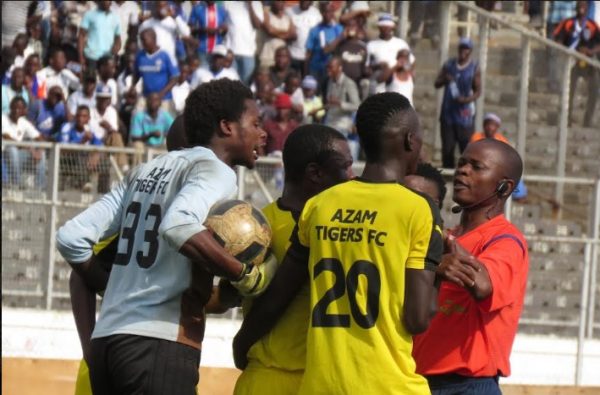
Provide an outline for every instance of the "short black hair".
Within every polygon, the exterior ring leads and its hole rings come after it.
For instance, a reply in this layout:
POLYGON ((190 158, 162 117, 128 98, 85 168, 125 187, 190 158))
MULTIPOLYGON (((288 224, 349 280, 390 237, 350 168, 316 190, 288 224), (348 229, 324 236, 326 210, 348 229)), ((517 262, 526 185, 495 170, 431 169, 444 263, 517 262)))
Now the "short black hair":
POLYGON ((114 58, 113 57, 109 55, 104 55, 106 56, 102 56, 97 62, 97 67, 100 68, 106 65, 109 61, 114 60, 114 58))
POLYGON ((302 180, 307 165, 312 162, 319 163, 324 163, 334 151, 332 143, 336 140, 345 140, 345 136, 335 129, 321 124, 307 124, 299 127, 292 131, 285 141, 283 149, 283 159, 285 178, 286 181, 298 182, 302 180))
POLYGON ((395 116, 412 109, 410 102, 405 96, 395 92, 384 92, 368 97, 359 107, 356 116, 356 127, 358 135, 366 157, 367 162, 380 162, 383 151, 383 142, 382 135, 390 120, 395 116))
POLYGON ((178 115, 173 122, 170 127, 167 134, 166 141, 167 151, 173 151, 188 147, 188 145, 185 130, 184 119, 184 115, 178 115))
POLYGON ((416 171, 414 175, 423 177, 423 178, 431 181, 436 184, 439 194, 439 208, 442 209, 443 202, 447 192, 446 184, 444 179, 440 171, 429 163, 419 163, 417 167, 416 171))
POLYGON ((51 59, 55 57, 58 53, 62 53, 65 54, 65 51, 60 47, 54 47, 50 49, 48 55, 48 59, 51 59))
POLYGON ((191 147, 200 145, 206 147, 219 127, 220 120, 239 121, 246 108, 246 100, 253 100, 252 91, 240 81, 234 81, 227 78, 221 78, 200 85, 190 93, 185 103, 184 118, 187 140, 191 147))
POLYGON ((12 108, 14 104, 18 103, 16 102, 22 102, 26 107, 27 105, 27 104, 25 100, 22 96, 16 96, 10 101, 9 108, 12 108))
POLYGON ((79 105, 76 110, 76 113, 82 110, 87 110, 89 114, 90 110, 90 109, 88 105, 79 105))

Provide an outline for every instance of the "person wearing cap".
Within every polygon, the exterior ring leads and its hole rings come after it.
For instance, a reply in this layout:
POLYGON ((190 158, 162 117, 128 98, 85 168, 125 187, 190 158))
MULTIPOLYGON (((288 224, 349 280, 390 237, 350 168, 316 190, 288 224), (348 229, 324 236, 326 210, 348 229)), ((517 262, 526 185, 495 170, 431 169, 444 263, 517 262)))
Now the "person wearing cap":
MULTIPOLYGON (((129 93, 134 94, 136 85, 140 78, 144 79, 142 88, 143 96, 147 97, 150 93, 158 93, 163 102, 163 108, 173 114, 175 113, 174 108, 171 89, 177 83, 179 72, 177 65, 173 63, 172 58, 169 54, 157 45, 157 34, 154 29, 150 28, 141 31, 140 36, 142 43, 143 50, 138 52, 135 63, 134 76, 129 93)), ((145 106, 145 100, 138 100, 138 110, 143 110, 145 106)))
POLYGON ((285 141, 290 133, 299 126, 297 121, 291 118, 292 104, 291 97, 287 94, 281 93, 276 96, 274 104, 276 111, 276 116, 272 119, 268 119, 263 122, 263 129, 267 134, 265 150, 263 153, 268 155, 278 151, 282 152, 285 141))
POLYGON ((193 89, 202 84, 216 79, 227 78, 234 80, 240 80, 239 76, 234 68, 227 68, 225 67, 228 50, 224 45, 216 45, 213 50, 210 57, 210 64, 208 69, 200 67, 193 73, 190 84, 192 89, 193 89))
POLYGON ((327 64, 337 47, 343 39, 342 34, 344 30, 343 26, 335 21, 335 11, 332 2, 320 2, 319 7, 322 17, 322 21, 310 30, 306 43, 306 51, 305 74, 310 74, 314 76, 321 85, 326 77, 326 70, 327 64))
POLYGON ((62 88, 59 84, 55 83, 48 87, 48 91, 46 99, 36 101, 30 106, 28 118, 40 132, 46 141, 56 141, 62 125, 71 118, 67 111, 62 88))
POLYGON ((366 29, 367 19, 371 14, 369 5, 367 1, 354 1, 350 2, 347 2, 347 6, 342 10, 342 14, 340 17, 340 23, 347 27, 349 22, 353 20, 356 22, 356 38, 362 41, 367 41, 368 39, 366 29))
POLYGON ((304 77, 301 85, 302 87, 304 97, 303 110, 303 124, 316 123, 321 121, 325 114, 325 112, 321 96, 316 94, 318 85, 316 79, 310 75, 304 77))
POLYGON ((470 38, 462 37, 459 42, 458 51, 458 57, 450 59, 444 63, 434 83, 436 89, 444 87, 444 92, 440 117, 440 125, 442 145, 442 167, 451 169, 455 168, 455 148, 457 144, 461 154, 468 144, 474 129, 475 102, 481 94, 481 76, 478 63, 471 58, 473 44, 470 38))
POLYGON ((306 60, 306 43, 311 29, 319 24, 322 20, 322 16, 318 9, 313 6, 313 1, 305 0, 300 0, 298 4, 287 8, 286 12, 290 17, 296 29, 296 39, 289 44, 291 59, 291 67, 301 73, 305 73, 304 64, 306 60))
POLYGON ((358 142, 353 132, 353 117, 361 102, 359 97, 358 88, 355 82, 349 78, 343 73, 342 66, 342 59, 338 56, 334 56, 330 60, 327 66, 328 80, 325 101, 325 107, 327 111, 324 120, 324 124, 334 128, 341 132, 345 137, 350 139, 349 142, 354 160, 358 159, 359 147, 358 142))
MULTIPOLYGON (((119 120, 117 111, 111 104, 112 94, 112 90, 109 85, 104 85, 99 83, 96 88, 96 106, 91 109, 90 118, 90 128, 93 134, 102 140, 105 146, 112 147, 124 147, 123 138, 119 131, 119 120)), ((129 167, 127 157, 123 154, 116 154, 117 162, 123 171, 127 171, 129 167)), ((109 187, 107 178, 103 183, 99 184, 98 188, 99 192, 107 192, 109 187)))
MULTIPOLYGON (((406 49, 410 51, 410 47, 406 41, 398 37, 394 37, 394 31, 396 24, 392 15, 387 13, 384 13, 379 16, 377 24, 379 31, 379 38, 371 41, 367 44, 367 51, 369 59, 369 65, 373 72, 373 76, 374 80, 372 82, 371 93, 380 93, 386 90, 385 81, 378 78, 385 68, 393 68, 397 62, 396 58, 399 51, 406 49)), ((414 66, 415 58, 412 52, 409 57, 409 64, 414 66)))

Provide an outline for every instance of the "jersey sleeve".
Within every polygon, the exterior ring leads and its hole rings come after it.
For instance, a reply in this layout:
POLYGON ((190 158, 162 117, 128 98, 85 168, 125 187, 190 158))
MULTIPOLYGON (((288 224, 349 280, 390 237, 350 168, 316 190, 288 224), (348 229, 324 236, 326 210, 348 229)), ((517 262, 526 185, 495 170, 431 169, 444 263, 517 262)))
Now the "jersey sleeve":
POLYGON ((427 204, 421 206, 420 212, 413 216, 413 220, 411 226, 414 230, 411 236, 411 248, 408 257, 406 267, 413 269, 422 269, 435 271, 441 260, 443 249, 441 218, 438 208, 428 196, 418 194, 424 198, 427 204))
POLYGON ((178 251, 181 247, 191 236, 206 229, 204 223, 210 209, 216 202, 228 198, 235 193, 237 189, 235 173, 224 164, 216 160, 200 160, 190 166, 189 173, 185 175, 182 187, 167 210, 159 229, 159 233, 167 242, 170 246, 178 251))
POLYGON ((525 290, 528 269, 527 248, 525 241, 512 235, 505 236, 492 241, 477 258, 487 269, 492 285, 492 294, 488 297, 477 304, 482 311, 488 312, 492 312, 517 302, 522 298, 522 294, 521 290, 525 290))
POLYGON ((82 263, 90 259, 93 253, 93 246, 100 240, 113 235, 119 231, 122 211, 122 203, 129 180, 128 176, 115 188, 87 209, 72 219, 68 221, 58 230, 56 238, 57 248, 64 258, 70 263, 75 264, 82 263))
POLYGON ((80 25, 80 28, 87 30, 89 30, 90 25, 91 21, 91 15, 92 11, 89 11, 84 14, 82 21, 80 25))

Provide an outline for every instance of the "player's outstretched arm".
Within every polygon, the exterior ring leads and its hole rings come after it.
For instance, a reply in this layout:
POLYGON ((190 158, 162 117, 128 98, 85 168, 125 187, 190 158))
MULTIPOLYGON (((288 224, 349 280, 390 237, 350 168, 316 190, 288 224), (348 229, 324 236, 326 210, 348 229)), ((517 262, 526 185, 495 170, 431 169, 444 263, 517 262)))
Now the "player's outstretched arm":
POLYGON ((309 256, 303 251, 299 252, 292 244, 266 291, 260 296, 254 300, 249 314, 245 317, 240 330, 234 339, 233 346, 234 360, 237 368, 244 369, 247 364, 247 353, 251 346, 273 328, 290 303, 308 278, 307 262, 309 256))

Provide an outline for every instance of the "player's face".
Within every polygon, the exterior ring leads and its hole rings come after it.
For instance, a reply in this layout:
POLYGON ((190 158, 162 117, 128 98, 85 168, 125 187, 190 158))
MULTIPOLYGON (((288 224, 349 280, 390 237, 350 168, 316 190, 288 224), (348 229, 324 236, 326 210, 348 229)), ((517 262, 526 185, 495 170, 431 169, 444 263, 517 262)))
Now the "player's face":
POLYGON ((258 156, 259 147, 266 145, 266 132, 261 128, 260 119, 258 108, 254 100, 246 99, 245 104, 246 109, 241 116, 240 121, 233 124, 235 129, 235 135, 238 141, 236 145, 237 148, 233 162, 237 165, 242 165, 252 169, 258 156))
POLYGON ((440 200, 440 194, 438 189, 437 184, 432 181, 421 176, 415 175, 410 175, 405 177, 405 185, 410 188, 414 190, 425 194, 428 196, 439 206, 440 200))
POLYGON ((321 164, 322 175, 319 187, 323 190, 337 184, 348 180, 354 177, 352 168, 353 160, 349 146, 346 140, 340 140, 334 140, 332 147, 332 153, 321 164))
POLYGON ((453 180, 453 200, 460 205, 468 205, 485 199, 493 193, 499 181, 504 178, 500 174, 503 168, 503 159, 501 154, 496 150, 484 144, 473 143, 467 146, 467 147, 458 161, 453 180))

